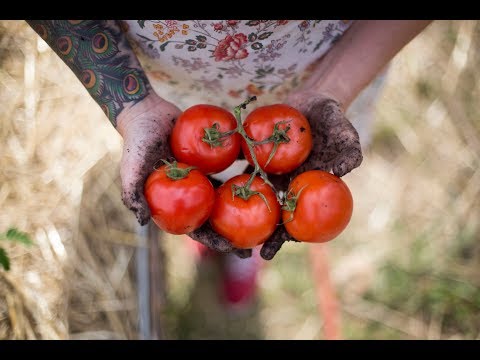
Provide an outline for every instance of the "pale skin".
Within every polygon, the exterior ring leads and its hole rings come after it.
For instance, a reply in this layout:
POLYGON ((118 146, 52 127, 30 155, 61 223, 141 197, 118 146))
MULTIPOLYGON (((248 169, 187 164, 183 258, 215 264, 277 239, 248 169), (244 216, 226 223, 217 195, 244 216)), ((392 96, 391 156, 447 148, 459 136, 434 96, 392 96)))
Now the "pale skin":
MULTIPOLYGON (((34 21, 28 20, 29 24, 38 32, 76 74, 105 112, 124 140, 123 156, 121 163, 122 199, 126 206, 134 212, 140 224, 146 224, 150 218, 150 211, 143 195, 143 186, 147 177, 160 158, 167 158, 171 155, 168 143, 168 138, 175 120, 182 111, 173 104, 158 96, 151 87, 135 55, 127 43, 117 21, 94 21, 88 25, 62 22, 60 26, 49 20, 34 21), (105 47, 105 38, 116 47, 108 57, 99 58, 101 63, 112 61, 120 70, 129 72, 135 76, 134 80, 125 73, 120 74, 118 87, 113 86, 96 88, 92 86, 91 71, 97 72, 98 78, 113 78, 107 67, 98 67, 92 63, 90 53, 82 47, 68 55, 69 43, 65 36, 71 37, 73 47, 92 43, 94 48, 93 58, 105 47), (136 88, 135 79, 143 86, 136 88), (92 34, 91 25, 97 29, 92 34)), ((299 109, 311 123, 314 140, 314 148, 309 158, 296 172, 271 180, 283 188, 299 172, 311 169, 322 169, 343 177, 362 163, 361 148, 357 132, 344 114, 350 104, 400 50, 428 25, 431 21, 375 21, 359 20, 354 23, 318 64, 309 79, 286 98, 284 102, 299 109)), ((250 256, 251 250, 235 250, 228 241, 212 231, 207 224, 201 228, 187 235, 207 246, 221 252, 235 251, 241 258, 250 256)), ((293 240, 280 225, 277 230, 262 247, 261 256, 267 260, 271 260, 285 241, 293 240)))

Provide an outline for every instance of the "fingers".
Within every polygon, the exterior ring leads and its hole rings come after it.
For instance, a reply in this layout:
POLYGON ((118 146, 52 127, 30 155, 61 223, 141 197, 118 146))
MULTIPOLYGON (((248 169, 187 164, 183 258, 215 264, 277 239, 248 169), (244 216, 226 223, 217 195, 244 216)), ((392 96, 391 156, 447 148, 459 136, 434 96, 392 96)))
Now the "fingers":
POLYGON ((363 160, 363 156, 358 133, 351 123, 344 117, 344 122, 331 131, 335 143, 335 147, 338 152, 338 154, 333 161, 332 166, 332 170, 335 175, 340 177, 350 172, 354 169, 360 166, 363 160))
POLYGON ((149 207, 144 196, 143 189, 145 181, 151 171, 149 167, 145 166, 139 166, 141 162, 135 160, 135 157, 129 156, 124 156, 122 160, 120 173, 122 182, 122 200, 126 207, 132 211, 141 225, 147 224, 151 215, 149 207))
POLYGON ((151 133, 153 137, 148 137, 139 133, 136 137, 130 137, 125 140, 120 172, 122 183, 122 200, 127 208, 134 212, 138 222, 142 225, 148 223, 151 215, 150 210, 144 196, 144 185, 147 178, 154 169, 157 162, 162 158, 162 153, 164 158, 169 155, 168 145, 161 134, 151 133))
POLYGON ((134 191, 128 190, 124 190, 122 193, 122 200, 126 207, 134 213, 140 225, 145 225, 149 222, 151 215, 150 210, 143 194, 143 192, 138 191, 138 189, 132 190, 134 191))
POLYGON ((186 235, 201 243, 211 249, 221 252, 230 252, 234 249, 231 243, 223 237, 215 232, 211 227, 208 221, 198 229, 186 235))
POLYGON ((129 156, 124 156, 122 160, 120 173, 122 182, 122 200, 126 207, 132 211, 141 225, 147 224, 151 215, 149 207, 144 196, 143 189, 144 183, 149 174, 146 167, 140 167, 137 165, 141 162, 131 161, 129 156))
POLYGON ((281 248, 285 241, 290 241, 294 240, 287 232, 284 226, 278 226, 274 233, 272 235, 263 245, 260 252, 261 257, 266 260, 271 260, 281 248))
POLYGON ((312 127, 317 130, 320 129, 325 130, 331 127, 335 124, 340 122, 344 119, 344 115, 339 103, 333 99, 325 98, 320 98, 316 101, 310 102, 308 107, 304 110, 304 114, 309 120, 312 127))
POLYGON ((338 102, 329 98, 311 104, 307 112, 307 115, 314 131, 314 149, 311 155, 304 165, 298 170, 305 171, 311 169, 318 169, 326 171, 331 171, 337 176, 342 177, 362 164, 363 157, 358 133, 355 128, 345 116, 338 102))
POLYGON ((334 161, 332 169, 333 172, 336 176, 341 177, 352 171, 354 169, 360 166, 361 162, 362 164, 363 156, 361 150, 356 148, 351 148, 346 151, 341 153, 334 161))
POLYGON ((216 251, 225 253, 232 252, 240 258, 243 259, 248 258, 252 256, 252 249, 240 249, 234 248, 230 242, 215 232, 213 230, 208 222, 200 228, 186 235, 201 243, 207 247, 211 249, 216 251))
POLYGON ((248 258, 252 256, 252 249, 234 249, 233 252, 236 255, 240 258, 243 259, 248 258))

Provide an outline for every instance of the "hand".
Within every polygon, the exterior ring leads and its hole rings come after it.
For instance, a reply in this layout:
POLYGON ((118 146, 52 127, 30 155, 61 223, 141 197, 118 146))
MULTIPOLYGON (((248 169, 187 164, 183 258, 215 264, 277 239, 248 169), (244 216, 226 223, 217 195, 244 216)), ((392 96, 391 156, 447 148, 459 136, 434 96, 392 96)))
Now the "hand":
MULTIPOLYGON (((169 138, 176 118, 181 114, 181 110, 171 103, 166 101, 154 94, 150 94, 136 105, 124 110, 117 119, 117 128, 124 140, 123 153, 120 168, 122 187, 122 199, 126 207, 132 211, 141 225, 147 224, 151 216, 150 210, 144 196, 144 184, 147 178, 161 159, 167 159, 172 156, 169 144, 169 138)), ((251 250, 236 249, 225 239, 213 231, 207 222, 200 229, 188 234, 193 239, 212 249, 222 252, 229 252, 234 251, 238 256, 243 258, 251 256, 251 250)))
MULTIPOLYGON (((339 102, 328 96, 307 91, 291 94, 284 102, 294 107, 304 114, 309 121, 312 129, 313 145, 312 152, 304 163, 292 173, 279 176, 269 176, 270 181, 274 184, 277 190, 287 190, 290 181, 299 174, 309 170, 317 169, 331 172, 340 177, 348 173, 360 165, 363 158, 358 133, 348 119, 346 118, 339 102)), ((285 241, 293 240, 283 226, 279 226, 271 238, 264 243, 260 253, 264 259, 269 260, 273 258, 285 241)))

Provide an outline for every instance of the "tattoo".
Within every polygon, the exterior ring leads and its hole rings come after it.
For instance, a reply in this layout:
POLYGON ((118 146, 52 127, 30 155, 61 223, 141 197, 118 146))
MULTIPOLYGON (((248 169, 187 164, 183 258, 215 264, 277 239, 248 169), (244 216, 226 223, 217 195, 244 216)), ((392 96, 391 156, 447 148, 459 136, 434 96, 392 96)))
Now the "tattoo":
POLYGON ((144 98, 150 92, 151 87, 136 57, 119 25, 116 21, 98 20, 28 20, 29 25, 39 34, 73 71, 110 120, 115 128, 118 115, 128 103, 135 104, 144 98))

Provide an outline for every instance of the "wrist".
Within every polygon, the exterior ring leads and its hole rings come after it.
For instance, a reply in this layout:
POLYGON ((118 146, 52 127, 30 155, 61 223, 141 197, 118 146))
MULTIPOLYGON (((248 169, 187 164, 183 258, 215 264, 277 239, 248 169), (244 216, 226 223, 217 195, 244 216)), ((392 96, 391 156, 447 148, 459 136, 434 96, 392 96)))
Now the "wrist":
POLYGON ((343 111, 347 109, 351 103, 359 93, 359 87, 354 85, 355 77, 348 76, 350 73, 348 67, 346 68, 341 60, 332 48, 331 53, 328 53, 317 65, 313 73, 297 91, 309 94, 316 97, 324 97, 332 99, 339 103, 343 111))
POLYGON ((131 128, 134 124, 148 116, 156 109, 163 104, 168 102, 159 96, 152 90, 146 97, 137 103, 127 105, 121 112, 117 117, 117 130, 124 139, 131 128))

